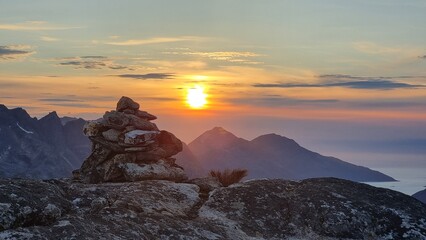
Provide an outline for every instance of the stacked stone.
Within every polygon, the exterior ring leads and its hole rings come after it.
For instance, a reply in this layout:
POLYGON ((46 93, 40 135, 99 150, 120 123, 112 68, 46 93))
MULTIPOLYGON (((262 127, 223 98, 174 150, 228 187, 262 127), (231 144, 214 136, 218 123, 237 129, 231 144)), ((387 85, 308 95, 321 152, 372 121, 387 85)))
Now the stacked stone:
POLYGON ((134 181, 147 180, 169 180, 177 182, 183 181, 188 178, 181 167, 175 164, 175 160, 172 156, 182 151, 182 142, 171 133, 164 131, 160 131, 155 124, 150 122, 157 117, 145 111, 139 110, 140 105, 124 95, 117 104, 116 110, 106 112, 101 120, 88 122, 83 129, 85 135, 89 137, 93 144, 92 153, 83 163, 79 170, 74 171, 74 178, 89 183, 134 181))

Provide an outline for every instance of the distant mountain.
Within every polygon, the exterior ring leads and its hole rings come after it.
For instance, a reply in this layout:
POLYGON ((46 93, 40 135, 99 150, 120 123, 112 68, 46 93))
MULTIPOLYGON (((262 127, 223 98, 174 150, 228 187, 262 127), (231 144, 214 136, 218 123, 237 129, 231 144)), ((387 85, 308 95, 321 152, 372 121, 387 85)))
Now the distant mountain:
POLYGON ((61 120, 54 111, 39 120, 35 118, 31 118, 25 110, 21 108, 9 109, 4 105, 0 105, 0 177, 44 178, 42 179, 70 176, 72 171, 80 166, 82 162, 90 152, 90 144, 88 139, 82 133, 82 128, 85 122, 82 118, 74 120, 70 119, 63 126, 61 120))
MULTIPOLYGON (((395 181, 391 177, 364 167, 354 165, 332 157, 327 157, 308 150, 297 144, 294 140, 274 134, 263 135, 251 141, 240 138, 220 127, 216 127, 202 134, 188 145, 184 144, 182 152, 175 156, 178 164, 182 166, 190 177, 199 177, 207 174, 208 170, 214 169, 237 168, 245 168, 249 170, 249 178, 272 178, 301 179, 317 177, 335 177, 357 181, 395 181)), ((52 112, 39 120, 35 118, 31 118, 23 108, 8 109, 5 105, 0 105, 0 177, 51 178, 70 176, 72 170, 79 168, 90 152, 91 144, 87 137, 83 135, 82 130, 85 120, 66 117, 60 119, 56 112, 52 112)))
POLYGON ((375 181, 394 181, 396 180, 384 174, 365 167, 354 165, 333 157, 323 156, 317 153, 307 150, 291 139, 274 134, 269 134, 258 137, 251 141, 240 138, 220 127, 217 127, 202 134, 187 146, 198 160, 203 168, 207 170, 213 169, 238 168, 244 168, 249 170, 249 178, 269 178, 302 179, 320 177, 334 177, 356 181, 364 182, 375 181))
POLYGON ((416 198, 417 199, 426 204, 426 189, 423 190, 418 192, 412 195, 412 197, 416 198))
POLYGON ((185 171, 188 176, 188 177, 193 178, 200 177, 206 174, 205 170, 202 167, 199 161, 198 160, 191 151, 187 145, 187 144, 183 143, 183 151, 174 156, 176 159, 176 163, 184 168, 185 171))

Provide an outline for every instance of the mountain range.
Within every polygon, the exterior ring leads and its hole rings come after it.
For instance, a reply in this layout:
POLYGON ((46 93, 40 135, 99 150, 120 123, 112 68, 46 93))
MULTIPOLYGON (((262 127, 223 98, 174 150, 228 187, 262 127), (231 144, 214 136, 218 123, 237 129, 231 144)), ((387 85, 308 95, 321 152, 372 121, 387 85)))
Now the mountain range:
MULTIPOLYGON (((345 162, 337 158, 324 156, 302 147, 292 139, 274 134, 262 135, 250 141, 240 138, 220 127, 216 127, 202 134, 188 145, 184 144, 182 152, 175 156, 179 165, 183 166, 190 177, 196 177, 205 176, 209 170, 217 170, 239 168, 247 169, 249 173, 248 178, 267 178, 302 179, 318 177, 334 177, 356 181, 368 182, 373 181, 394 181, 395 179, 377 171, 345 162)), ((0 105, 0 177, 11 177, 40 178, 44 179, 70 176, 72 171, 80 167, 82 162, 90 153, 91 144, 87 137, 83 135, 82 130, 86 120, 66 117, 60 118, 55 111, 40 119, 32 118, 23 108, 8 109, 5 105, 0 105)))
POLYGON ((56 112, 52 112, 40 119, 32 118, 23 108, 8 109, 5 105, 0 105, 0 177, 40 178, 44 179, 70 176, 72 170, 79 168, 82 162, 87 156, 90 151, 90 142, 82 133, 82 128, 86 121, 82 119, 70 119, 63 125, 61 120, 56 112))

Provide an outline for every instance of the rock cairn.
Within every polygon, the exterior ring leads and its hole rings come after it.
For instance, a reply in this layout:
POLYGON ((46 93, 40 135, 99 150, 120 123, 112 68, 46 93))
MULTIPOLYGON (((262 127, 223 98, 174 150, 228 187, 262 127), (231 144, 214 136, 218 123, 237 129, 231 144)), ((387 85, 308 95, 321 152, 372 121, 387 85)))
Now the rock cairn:
POLYGON ((187 177, 182 167, 175 164, 175 160, 172 156, 182 151, 182 142, 171 133, 163 130, 160 131, 155 124, 150 122, 157 117, 145 111, 139 110, 140 105, 129 98, 124 96, 118 101, 116 110, 108 111, 104 114, 103 118, 99 120, 86 123, 83 130, 85 135, 92 141, 92 153, 83 163, 80 169, 74 171, 74 178, 88 183, 111 182, 137 181, 144 180, 168 180, 179 182, 186 180, 187 177))

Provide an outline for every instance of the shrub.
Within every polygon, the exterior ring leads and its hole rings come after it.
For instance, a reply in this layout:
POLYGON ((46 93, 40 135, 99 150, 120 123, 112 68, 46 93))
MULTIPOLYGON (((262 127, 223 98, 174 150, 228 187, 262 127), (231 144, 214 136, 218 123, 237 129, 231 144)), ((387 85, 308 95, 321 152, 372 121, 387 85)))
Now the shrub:
POLYGON ((232 184, 240 182, 243 178, 247 176, 248 172, 246 169, 233 169, 232 171, 228 169, 223 170, 225 171, 215 170, 211 170, 209 173, 210 176, 217 178, 220 183, 225 187, 226 187, 232 184))

